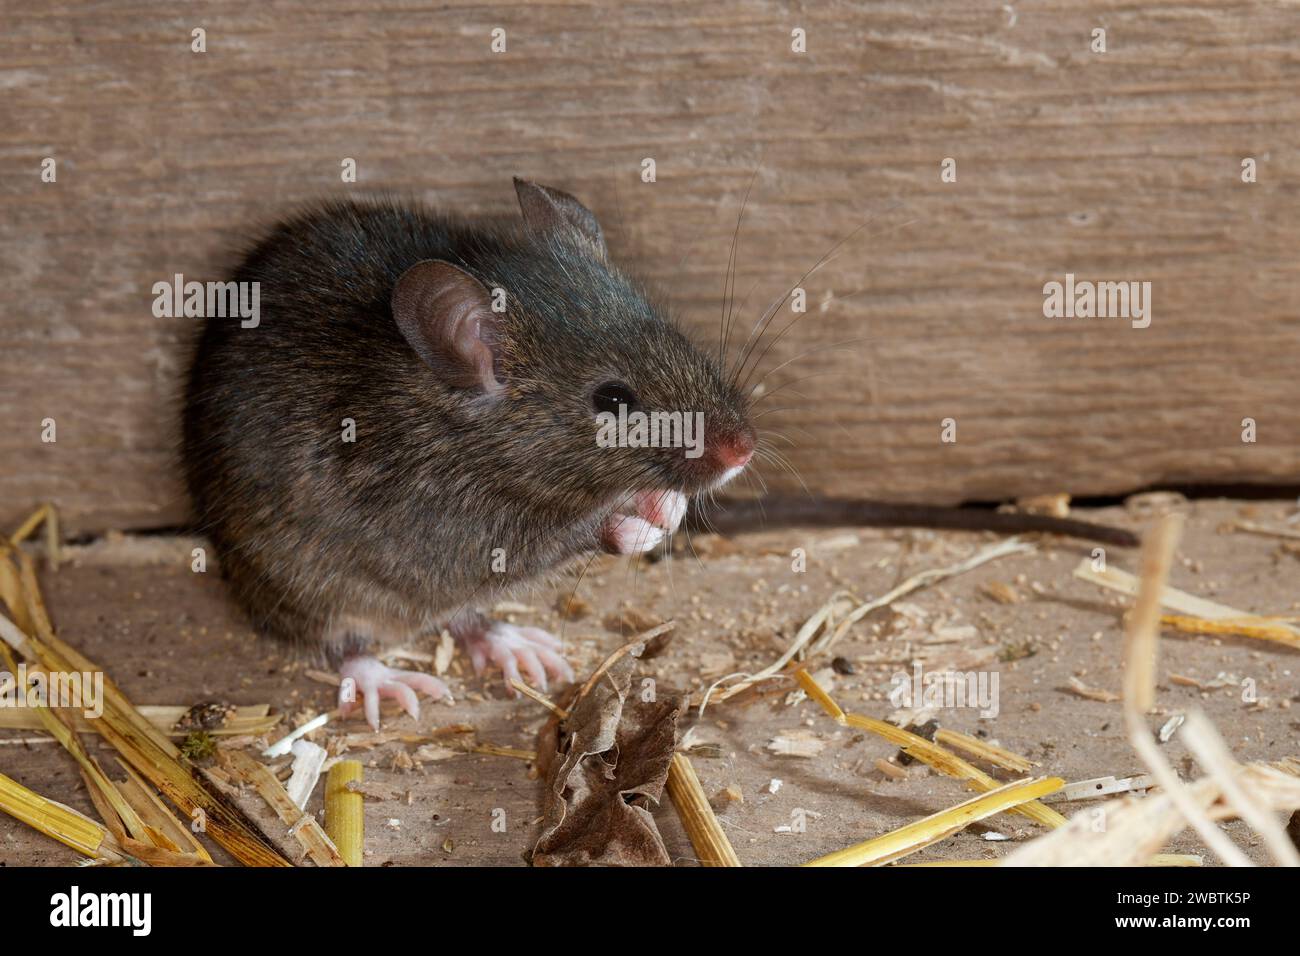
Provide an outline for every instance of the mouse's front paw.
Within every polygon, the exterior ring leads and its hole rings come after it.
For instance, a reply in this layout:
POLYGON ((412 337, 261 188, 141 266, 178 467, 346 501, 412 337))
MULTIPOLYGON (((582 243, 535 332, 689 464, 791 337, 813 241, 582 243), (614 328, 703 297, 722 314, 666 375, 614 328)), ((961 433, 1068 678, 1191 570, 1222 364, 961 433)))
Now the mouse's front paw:
POLYGON ((653 550, 663 539, 664 531, 639 517, 615 513, 605 519, 600 531, 600 545, 606 553, 621 555, 637 554, 653 550))
POLYGON ((680 492, 669 490, 665 491, 649 491, 638 493, 634 499, 636 514, 650 524, 670 534, 676 531, 685 515, 687 508, 687 497, 680 492))
POLYGON ((614 513, 607 518, 601 528, 601 544, 604 550, 613 554, 635 554, 651 551, 661 542, 666 534, 672 534, 679 526, 686 512, 687 498, 677 491, 645 491, 635 495, 632 500, 635 511, 632 515, 614 513))
POLYGON ((348 716, 356 706, 358 694, 363 698, 363 710, 367 721, 376 732, 380 726, 380 700, 385 697, 396 699, 413 719, 419 717, 418 690, 435 700, 450 696, 447 686, 438 678, 422 672, 401 670, 388 667, 373 657, 353 657, 345 661, 340 669, 339 710, 342 717, 348 716))
MULTIPOLYGON (((507 680, 522 680, 521 669, 532 684, 546 691, 549 677, 573 682, 574 675, 571 667, 558 652, 561 646, 560 640, 543 629, 532 627, 520 627, 502 622, 490 622, 483 629, 462 635, 462 644, 469 656, 476 673, 482 673, 490 663, 500 668, 507 680)), ((511 695, 517 692, 510 688, 511 695)))

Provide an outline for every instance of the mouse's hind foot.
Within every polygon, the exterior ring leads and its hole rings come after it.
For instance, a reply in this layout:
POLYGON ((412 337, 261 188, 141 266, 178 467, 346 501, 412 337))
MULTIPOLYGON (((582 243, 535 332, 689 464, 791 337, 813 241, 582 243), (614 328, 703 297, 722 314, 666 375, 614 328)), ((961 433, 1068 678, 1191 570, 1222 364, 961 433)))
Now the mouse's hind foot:
MULTIPOLYGON (((560 653, 561 641, 545 630, 533 627, 522 627, 497 621, 476 614, 467 616, 453 623, 450 630, 470 659, 476 673, 481 674, 490 664, 500 668, 507 680, 523 681, 527 676, 527 682, 545 691, 548 687, 548 678, 573 682, 573 670, 560 653)), ((507 684, 512 696, 517 692, 507 684)))
POLYGON ((340 679, 339 704, 340 715, 346 717, 354 710, 360 697, 367 723, 377 732, 380 727, 380 700, 385 697, 397 700, 411 717, 419 719, 418 691, 435 700, 450 698, 450 692, 445 683, 432 675, 416 671, 406 671, 388 667, 375 658, 367 656, 354 656, 345 660, 339 670, 340 679))

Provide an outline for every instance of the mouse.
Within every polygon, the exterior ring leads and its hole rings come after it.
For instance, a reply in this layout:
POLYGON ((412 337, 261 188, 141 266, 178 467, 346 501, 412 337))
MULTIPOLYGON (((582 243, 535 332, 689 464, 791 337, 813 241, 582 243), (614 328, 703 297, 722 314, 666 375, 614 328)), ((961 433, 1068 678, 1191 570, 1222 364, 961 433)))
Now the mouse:
POLYGON ((723 488, 749 465, 758 443, 748 398, 710 352, 695 345, 663 304, 612 260, 597 216, 568 192, 515 178, 518 218, 468 218, 395 199, 328 201, 276 224, 243 258, 231 279, 257 285, 261 311, 256 323, 208 316, 197 337, 184 396, 181 458, 197 524, 215 548, 223 575, 257 631, 329 663, 340 675, 340 713, 357 708, 377 731, 383 697, 418 717, 420 697, 450 699, 447 684, 431 674, 386 666, 377 656, 383 648, 447 629, 479 674, 491 668, 540 688, 574 678, 555 634, 492 619, 483 609, 589 555, 648 553, 678 529, 691 498, 723 488), (638 414, 702 422, 694 441, 647 443, 605 427, 638 414))
POLYGON ((382 649, 447 629, 480 675, 490 668, 546 691, 550 681, 574 678, 558 636, 492 618, 482 609, 598 553, 634 555, 656 551, 682 524, 690 503, 695 527, 728 531, 765 524, 915 526, 1004 532, 1052 532, 1132 547, 1130 531, 1049 516, 850 500, 735 501, 707 513, 697 507, 746 470, 759 447, 751 397, 718 352, 695 345, 666 306, 611 259, 597 216, 568 192, 516 178, 519 217, 463 217, 397 199, 322 202, 279 223, 247 252, 231 279, 258 289, 258 321, 209 316, 198 335, 184 396, 182 462, 199 532, 211 539, 229 587, 258 630, 338 669, 342 715, 360 706, 367 721, 378 730, 381 699, 390 698, 418 717, 420 696, 449 700, 448 686, 432 674, 387 666, 377 656, 382 649), (666 441, 639 441, 625 425, 635 417, 680 416, 666 441))

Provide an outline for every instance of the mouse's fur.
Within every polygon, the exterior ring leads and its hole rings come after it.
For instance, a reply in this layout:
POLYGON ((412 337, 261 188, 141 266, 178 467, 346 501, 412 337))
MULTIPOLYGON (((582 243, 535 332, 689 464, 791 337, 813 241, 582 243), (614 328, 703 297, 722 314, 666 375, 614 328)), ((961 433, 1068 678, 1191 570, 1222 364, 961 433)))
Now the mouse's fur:
MULTIPOLYGON (((209 318, 197 347, 186 396, 183 458, 201 529, 211 536, 235 592, 260 628, 274 636, 334 652, 359 650, 371 641, 409 637, 598 547, 601 522, 634 492, 658 488, 694 493, 716 482, 720 470, 707 458, 688 460, 679 448, 597 448, 592 390, 610 379, 631 385, 647 410, 703 411, 708 434, 752 434, 746 401, 719 371, 609 260, 593 216, 566 194, 520 182, 523 223, 470 222, 398 202, 334 202, 280 224, 247 256, 232 279, 260 283, 260 323, 244 329, 238 319, 209 318), (408 269, 430 259, 466 285, 505 290, 506 313, 483 319, 489 371, 467 365, 453 375, 435 360, 448 342, 433 341, 426 357, 394 318, 393 292, 408 269), (343 441, 344 419, 355 421, 355 442, 343 441)), ((424 317, 401 305, 415 324, 424 317)))

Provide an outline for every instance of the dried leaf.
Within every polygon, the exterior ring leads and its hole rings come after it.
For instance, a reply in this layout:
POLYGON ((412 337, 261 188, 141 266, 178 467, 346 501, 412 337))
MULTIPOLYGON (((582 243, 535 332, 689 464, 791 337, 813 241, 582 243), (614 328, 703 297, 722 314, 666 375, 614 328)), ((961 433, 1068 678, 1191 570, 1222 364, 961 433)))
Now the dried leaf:
POLYGON ((535 866, 587 865, 669 865, 670 859, 647 805, 659 803, 673 755, 677 717, 685 702, 680 697, 661 694, 649 702, 628 693, 636 661, 634 650, 601 667, 601 678, 588 686, 558 730, 560 742, 548 767, 543 830, 532 854, 535 866))

